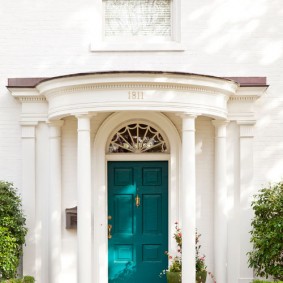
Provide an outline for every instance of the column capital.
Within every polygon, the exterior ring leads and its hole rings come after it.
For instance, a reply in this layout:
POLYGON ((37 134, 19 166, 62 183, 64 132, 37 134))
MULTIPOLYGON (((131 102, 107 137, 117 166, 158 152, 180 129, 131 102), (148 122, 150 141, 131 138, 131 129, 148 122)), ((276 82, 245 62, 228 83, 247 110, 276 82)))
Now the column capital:
POLYGON ((35 129, 36 125, 34 124, 24 124, 26 125, 22 125, 21 129, 22 133, 22 138, 35 138, 36 134, 36 127, 35 129))
POLYGON ((238 120, 237 123, 239 125, 255 125, 256 123, 256 121, 254 120, 238 120))
POLYGON ((187 119, 185 118, 192 119, 196 119, 199 115, 195 113, 185 112, 179 112, 181 113, 177 113, 175 114, 183 119, 187 119))
POLYGON ((195 121, 197 117, 197 115, 189 113, 181 113, 177 115, 182 118, 182 131, 195 131, 195 121))
POLYGON ((38 125, 38 121, 20 121, 20 125, 23 127, 30 127, 28 126, 34 127, 38 125))
POLYGON ((226 127, 229 122, 230 121, 224 120, 212 120, 212 123, 215 128, 215 138, 226 138, 226 127))
POLYGON ((51 127, 59 127, 59 128, 63 126, 64 122, 63 120, 50 120, 48 121, 47 122, 48 126, 51 127))
POLYGON ((91 118, 97 115, 96 113, 90 112, 80 112, 76 113, 73 113, 72 116, 75 116, 77 119, 82 118, 91 118))
POLYGON ((212 120, 212 123, 214 127, 219 128, 217 127, 227 126, 227 124, 231 121, 225 120, 220 120, 214 119, 216 120, 212 120))
POLYGON ((61 127, 63 126, 64 122, 63 120, 56 120, 52 121, 48 121, 47 123, 49 127, 49 137, 52 138, 60 138, 61 136, 61 127))
POLYGON ((238 126, 239 124, 240 130, 240 138, 254 137, 254 129, 255 121, 237 121, 238 126))

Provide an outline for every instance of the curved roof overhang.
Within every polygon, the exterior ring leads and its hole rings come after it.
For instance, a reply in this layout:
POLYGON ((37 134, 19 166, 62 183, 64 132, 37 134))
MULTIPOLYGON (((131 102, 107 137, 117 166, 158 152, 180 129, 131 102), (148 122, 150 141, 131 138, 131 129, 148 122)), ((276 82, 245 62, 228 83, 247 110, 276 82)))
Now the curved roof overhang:
MULTIPOLYGON (((267 86, 263 85, 241 87, 239 83, 231 79, 187 73, 138 71, 124 71, 122 72, 103 72, 76 74, 43 79, 43 78, 34 79, 35 85, 28 85, 26 81, 21 81, 22 86, 9 84, 8 87, 14 97, 20 99, 23 103, 32 102, 45 104, 46 119, 50 120, 59 119, 71 115, 75 115, 81 113, 127 111, 138 111, 143 110, 182 113, 187 113, 212 117, 222 119, 229 119, 229 104, 234 100, 253 101, 261 95, 267 86)), ((41 111, 43 116, 43 104, 41 111)), ((232 106, 232 113, 234 109, 232 106)))

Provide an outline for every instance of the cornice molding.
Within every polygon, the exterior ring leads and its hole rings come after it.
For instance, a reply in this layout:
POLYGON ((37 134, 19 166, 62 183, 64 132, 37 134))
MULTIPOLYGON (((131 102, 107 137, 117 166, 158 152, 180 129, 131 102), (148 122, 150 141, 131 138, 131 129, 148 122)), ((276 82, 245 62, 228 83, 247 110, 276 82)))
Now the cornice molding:
POLYGON ((39 94, 38 90, 35 88, 25 88, 27 87, 19 88, 18 87, 16 88, 10 87, 8 88, 13 97, 20 101, 22 103, 39 103, 44 102, 46 101, 46 97, 43 95, 39 94))
POLYGON ((260 97, 258 96, 252 95, 254 96, 232 96, 228 99, 231 101, 254 101, 258 99, 260 97))
POLYGON ((223 95, 227 96, 227 100, 229 99, 229 95, 220 92, 209 88, 193 86, 183 85, 185 84, 163 83, 105 83, 97 83, 97 84, 77 86, 73 87, 66 87, 48 91, 44 92, 48 99, 55 96, 77 94, 78 92, 82 95, 83 94, 87 94, 91 91, 102 90, 133 90, 170 90, 186 92, 190 92, 190 94, 194 94, 203 93, 215 95, 223 95))
POLYGON ((221 93, 229 96, 235 94, 239 86, 236 82, 221 78, 202 75, 188 74, 152 73, 150 72, 135 73, 131 72, 118 72, 119 73, 84 74, 86 75, 79 74, 67 77, 58 77, 40 82, 36 87, 39 93, 49 96, 54 94, 52 93, 66 92, 70 93, 70 92, 98 90, 106 90, 110 89, 114 90, 129 89, 141 89, 185 91, 215 94, 221 93))
POLYGON ((34 97, 27 96, 24 96, 16 98, 23 103, 30 103, 41 102, 45 102, 47 101, 46 97, 42 96, 32 96, 34 97))

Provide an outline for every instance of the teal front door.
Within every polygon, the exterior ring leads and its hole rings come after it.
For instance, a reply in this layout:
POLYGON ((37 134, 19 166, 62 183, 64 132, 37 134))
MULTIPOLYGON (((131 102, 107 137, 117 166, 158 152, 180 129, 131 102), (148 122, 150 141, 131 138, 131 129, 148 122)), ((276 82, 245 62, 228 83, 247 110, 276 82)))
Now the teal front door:
POLYGON ((108 245, 109 283, 162 283, 166 282, 166 278, 159 278, 160 272, 168 267, 168 260, 164 252, 168 250, 168 162, 164 161, 148 161, 144 162, 108 162, 108 245))

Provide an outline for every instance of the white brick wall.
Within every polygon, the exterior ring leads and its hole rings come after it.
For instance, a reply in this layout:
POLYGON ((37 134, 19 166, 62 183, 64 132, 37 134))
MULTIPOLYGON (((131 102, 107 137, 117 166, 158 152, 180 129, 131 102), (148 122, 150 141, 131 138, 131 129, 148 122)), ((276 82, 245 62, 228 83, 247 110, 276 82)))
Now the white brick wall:
MULTIPOLYGON (((221 76, 266 76, 270 85, 267 93, 257 103, 256 114, 258 121, 255 131, 254 164, 256 189, 262 187, 269 181, 277 181, 282 179, 283 153, 283 19, 283 10, 280 0, 262 0, 256 1, 248 0, 182 1, 182 42, 186 49, 182 52, 90 52, 89 46, 97 27, 96 23, 99 19, 95 0, 67 1, 22 0, 24 1, 1 1, 0 16, 0 167, 0 179, 11 181, 21 190, 21 131, 19 123, 20 115, 20 103, 13 99, 6 88, 8 77, 42 77, 94 71, 117 70, 147 70, 180 71, 221 76)), ((212 228, 213 161, 213 140, 214 129, 206 119, 197 122, 197 168, 198 190, 197 207, 202 203, 202 208, 198 213, 198 225, 203 234, 204 250, 208 256, 212 254, 212 239, 205 236, 212 228)), ((75 119, 67 118, 63 127, 63 195, 62 208, 75 206, 76 182, 76 142, 75 119)), ((66 272, 65 282, 74 282, 75 251, 68 248, 75 245, 75 233, 63 229, 63 257, 69 259, 64 262, 63 268, 66 272)), ((229 170, 236 172, 237 157, 233 153, 238 146, 237 137, 230 135, 228 147, 235 162, 229 170)), ((233 191, 239 185, 232 178, 229 191, 232 203, 237 200, 233 198, 233 191)), ((99 124, 108 114, 93 119, 93 127, 99 124)), ((229 232, 233 240, 233 220, 229 232)), ((44 132, 44 126, 40 125, 40 131, 44 132)), ((175 117, 174 123, 180 123, 175 117)), ((236 128, 233 123, 229 128, 236 128)), ((212 267, 211 258, 208 263, 212 267)))
POLYGON ((13 182, 16 187, 21 188, 21 128, 19 124, 20 108, 20 104, 13 99, 4 87, 6 83, 5 80, 0 80, 2 87, 0 91, 0 161, 0 180, 4 180, 6 181, 13 182))

